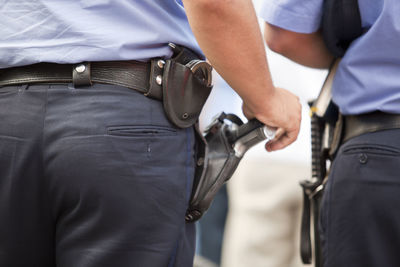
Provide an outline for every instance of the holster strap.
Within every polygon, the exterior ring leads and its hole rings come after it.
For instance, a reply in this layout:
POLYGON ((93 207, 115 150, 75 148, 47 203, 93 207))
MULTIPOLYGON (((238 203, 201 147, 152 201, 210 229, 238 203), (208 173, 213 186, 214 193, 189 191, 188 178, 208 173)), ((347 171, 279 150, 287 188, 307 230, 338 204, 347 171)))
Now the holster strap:
POLYGON ((162 77, 164 64, 162 60, 155 59, 150 62, 126 61, 90 62, 85 62, 77 64, 67 64, 41 63, 25 66, 4 69, 0 69, 0 86, 40 83, 73 83, 75 87, 89 86, 93 83, 100 83, 117 85, 127 87, 138 91, 152 98, 162 100, 162 77))
POLYGON ((344 116, 344 134, 343 143, 353 137, 355 137, 365 133, 374 132, 384 130, 400 128, 400 114, 393 114, 376 111, 377 112, 368 113, 360 115, 356 115, 344 116))

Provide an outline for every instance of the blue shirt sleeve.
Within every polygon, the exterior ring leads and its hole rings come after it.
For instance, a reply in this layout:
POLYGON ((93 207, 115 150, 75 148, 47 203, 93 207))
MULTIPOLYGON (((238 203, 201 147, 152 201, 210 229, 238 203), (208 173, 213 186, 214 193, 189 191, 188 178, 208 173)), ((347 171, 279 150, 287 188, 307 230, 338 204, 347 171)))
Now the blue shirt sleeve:
POLYGON ((263 0, 258 13, 260 17, 270 24, 288 30, 301 33, 312 33, 318 30, 320 26, 322 14, 322 8, 323 0, 263 0))

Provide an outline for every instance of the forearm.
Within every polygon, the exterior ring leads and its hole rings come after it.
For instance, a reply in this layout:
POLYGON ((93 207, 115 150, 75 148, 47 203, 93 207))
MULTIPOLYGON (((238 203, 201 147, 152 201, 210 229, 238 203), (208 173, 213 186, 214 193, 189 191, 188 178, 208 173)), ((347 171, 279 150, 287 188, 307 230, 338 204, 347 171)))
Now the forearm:
POLYGON ((302 65, 314 68, 320 68, 324 69, 329 68, 334 58, 325 45, 321 33, 317 32, 309 34, 298 33, 290 31, 265 23, 265 39, 268 46, 271 50, 280 54, 302 65))
POLYGON ((269 96, 274 93, 274 89, 269 72, 265 53, 265 49, 253 6, 251 0, 234 0, 230 1, 206 0, 183 0, 185 8, 194 34, 206 56, 213 66, 230 85, 236 91, 252 110, 256 110, 258 105, 264 105, 263 101, 267 101, 269 96))
POLYGON ((267 148, 270 151, 281 149, 295 141, 299 130, 301 118, 301 106, 297 97, 284 89, 277 88, 273 86, 266 58, 262 36, 251 0, 183 0, 188 18, 195 36, 207 58, 221 75, 240 96, 244 104, 243 111, 248 118, 255 117, 267 125, 279 128, 280 135, 273 141, 269 142, 267 148))

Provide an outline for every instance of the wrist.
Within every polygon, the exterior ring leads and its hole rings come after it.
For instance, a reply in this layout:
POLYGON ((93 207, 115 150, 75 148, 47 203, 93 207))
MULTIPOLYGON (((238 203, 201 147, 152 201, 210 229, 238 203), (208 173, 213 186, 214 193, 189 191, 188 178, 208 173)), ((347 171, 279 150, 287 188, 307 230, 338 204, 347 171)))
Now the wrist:
POLYGON ((262 118, 266 119, 266 118, 272 116, 268 113, 273 110, 273 106, 276 101, 273 100, 276 98, 276 89, 274 86, 270 86, 272 87, 267 91, 263 91, 262 93, 252 95, 252 99, 248 99, 247 101, 244 101, 243 107, 244 111, 245 111, 253 117, 255 117, 260 120, 262 118))

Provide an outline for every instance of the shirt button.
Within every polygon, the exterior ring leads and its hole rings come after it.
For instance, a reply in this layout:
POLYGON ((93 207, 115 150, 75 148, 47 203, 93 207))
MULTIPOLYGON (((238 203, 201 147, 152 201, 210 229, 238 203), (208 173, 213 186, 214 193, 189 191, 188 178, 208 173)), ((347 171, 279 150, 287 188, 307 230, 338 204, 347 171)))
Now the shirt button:
POLYGON ((359 162, 362 164, 366 164, 368 160, 368 158, 366 154, 365 153, 361 153, 359 156, 359 162))

